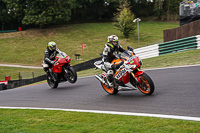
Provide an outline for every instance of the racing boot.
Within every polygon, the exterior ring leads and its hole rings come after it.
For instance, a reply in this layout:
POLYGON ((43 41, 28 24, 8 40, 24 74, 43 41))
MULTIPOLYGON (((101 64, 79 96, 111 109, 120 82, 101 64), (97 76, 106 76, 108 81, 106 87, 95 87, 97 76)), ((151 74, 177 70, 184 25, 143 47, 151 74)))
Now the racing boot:
POLYGON ((49 68, 48 64, 43 64, 43 69, 46 73, 48 76, 50 74, 49 69, 49 68))

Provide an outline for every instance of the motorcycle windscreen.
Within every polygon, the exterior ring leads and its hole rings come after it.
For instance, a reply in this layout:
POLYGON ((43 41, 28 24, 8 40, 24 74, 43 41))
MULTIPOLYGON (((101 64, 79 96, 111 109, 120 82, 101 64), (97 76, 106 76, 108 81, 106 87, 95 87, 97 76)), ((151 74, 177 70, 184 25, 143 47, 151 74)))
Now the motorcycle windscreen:
POLYGON ((140 66, 139 61, 140 60, 138 56, 134 56, 129 59, 127 64, 129 64, 134 65, 134 64, 138 66, 140 66))

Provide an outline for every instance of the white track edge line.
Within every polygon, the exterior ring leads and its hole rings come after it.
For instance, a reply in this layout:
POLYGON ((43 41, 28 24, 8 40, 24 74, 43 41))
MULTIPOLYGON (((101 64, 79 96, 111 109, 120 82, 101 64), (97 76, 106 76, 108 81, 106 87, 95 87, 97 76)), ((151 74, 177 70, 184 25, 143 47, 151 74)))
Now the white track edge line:
POLYGON ((180 66, 168 67, 158 68, 148 69, 144 69, 144 71, 158 70, 166 69, 179 68, 191 67, 200 66, 200 64, 195 64, 197 65, 188 65, 180 66))
POLYGON ((154 117, 161 118, 174 119, 185 120, 196 121, 200 121, 200 117, 196 117, 182 116, 170 115, 156 114, 140 113, 125 112, 109 111, 105 111, 93 110, 89 110, 73 109, 69 109, 53 108, 46 108, 30 107, 8 107, 0 106, 1 109, 30 109, 47 110, 57 110, 62 111, 77 112, 81 112, 94 113, 107 114, 122 115, 137 116, 154 117))

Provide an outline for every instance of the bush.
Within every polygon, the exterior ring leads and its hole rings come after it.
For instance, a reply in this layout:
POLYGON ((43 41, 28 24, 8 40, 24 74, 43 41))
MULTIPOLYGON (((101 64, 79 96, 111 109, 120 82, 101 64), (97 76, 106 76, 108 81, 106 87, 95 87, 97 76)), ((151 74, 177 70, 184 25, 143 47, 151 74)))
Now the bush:
POLYGON ((130 4, 126 1, 125 1, 119 6, 121 7, 117 10, 120 12, 114 15, 115 17, 116 23, 115 21, 114 26, 123 33, 124 37, 128 38, 130 34, 134 34, 135 32, 136 26, 134 22, 133 24, 133 21, 135 17, 135 15, 131 12, 130 8, 130 4))

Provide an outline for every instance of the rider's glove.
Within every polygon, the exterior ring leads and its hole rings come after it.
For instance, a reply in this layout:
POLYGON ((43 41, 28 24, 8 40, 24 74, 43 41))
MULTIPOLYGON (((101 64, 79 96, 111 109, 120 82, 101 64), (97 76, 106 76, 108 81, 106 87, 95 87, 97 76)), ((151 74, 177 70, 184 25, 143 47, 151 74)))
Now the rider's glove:
POLYGON ((50 62, 52 66, 53 65, 56 63, 53 61, 50 62))

